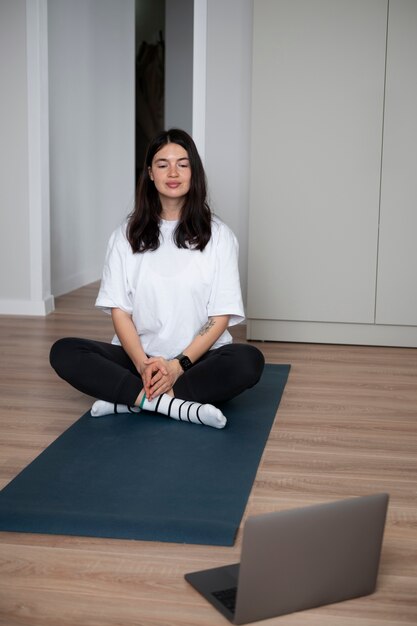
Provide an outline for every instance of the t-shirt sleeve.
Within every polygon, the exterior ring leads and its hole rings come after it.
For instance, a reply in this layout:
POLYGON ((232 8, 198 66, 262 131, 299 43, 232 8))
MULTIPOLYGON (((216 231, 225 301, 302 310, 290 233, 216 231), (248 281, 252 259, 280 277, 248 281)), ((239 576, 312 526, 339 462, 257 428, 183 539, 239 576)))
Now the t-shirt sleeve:
POLYGON ((216 250, 216 258, 214 279, 208 306, 208 316, 225 315, 230 315, 229 326, 235 325, 243 321, 245 317, 241 291, 238 264, 238 243, 236 238, 232 231, 226 226, 222 224, 219 229, 216 250))
POLYGON ((129 253, 129 244, 124 234, 123 228, 119 227, 111 236, 108 244, 99 292, 95 304, 96 307, 101 309, 107 313, 111 313, 111 308, 119 308, 131 315, 133 309, 132 304, 132 294, 128 282, 126 269, 127 257, 129 253))

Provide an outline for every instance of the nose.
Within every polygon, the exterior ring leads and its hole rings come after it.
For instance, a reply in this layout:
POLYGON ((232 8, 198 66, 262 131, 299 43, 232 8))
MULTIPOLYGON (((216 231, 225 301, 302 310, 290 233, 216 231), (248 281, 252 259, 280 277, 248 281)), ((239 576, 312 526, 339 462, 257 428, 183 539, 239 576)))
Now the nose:
POLYGON ((168 173, 169 177, 177 177, 178 175, 178 171, 176 165, 177 164, 172 163, 170 165, 169 163, 169 168, 168 173))

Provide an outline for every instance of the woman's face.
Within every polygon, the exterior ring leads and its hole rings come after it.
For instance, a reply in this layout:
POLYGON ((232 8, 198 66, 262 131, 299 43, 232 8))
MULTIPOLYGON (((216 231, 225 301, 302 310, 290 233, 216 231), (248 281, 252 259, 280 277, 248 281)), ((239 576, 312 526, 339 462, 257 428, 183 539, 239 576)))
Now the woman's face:
POLYGON ((149 175, 160 195, 161 203, 166 199, 174 200, 177 199, 182 201, 184 197, 190 190, 191 176, 191 168, 187 151, 180 145, 173 143, 168 143, 161 148, 153 157, 152 164, 148 169, 149 175))

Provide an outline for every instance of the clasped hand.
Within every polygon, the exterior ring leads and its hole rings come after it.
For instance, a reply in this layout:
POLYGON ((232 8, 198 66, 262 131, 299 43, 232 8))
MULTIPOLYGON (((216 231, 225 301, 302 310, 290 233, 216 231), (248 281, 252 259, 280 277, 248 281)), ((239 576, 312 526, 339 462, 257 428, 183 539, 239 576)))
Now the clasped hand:
POLYGON ((140 372, 142 379, 147 400, 152 400, 160 395, 171 391, 175 383, 183 371, 177 359, 167 360, 162 357, 150 357, 144 362, 140 372))

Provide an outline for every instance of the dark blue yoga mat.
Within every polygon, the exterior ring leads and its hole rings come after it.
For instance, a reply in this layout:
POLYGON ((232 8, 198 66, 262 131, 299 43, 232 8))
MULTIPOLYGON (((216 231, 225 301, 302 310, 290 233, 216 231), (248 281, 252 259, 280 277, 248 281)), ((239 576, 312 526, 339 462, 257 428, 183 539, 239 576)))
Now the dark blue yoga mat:
POLYGON ((221 407, 229 422, 223 430, 181 422, 147 412, 92 418, 88 412, 67 430, 0 492, 0 530, 50 534, 60 534, 217 545, 233 545, 258 467, 289 373, 289 365, 267 365, 259 384, 221 407))

